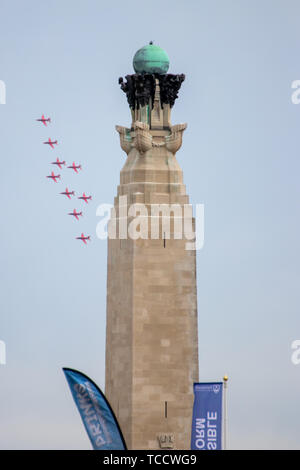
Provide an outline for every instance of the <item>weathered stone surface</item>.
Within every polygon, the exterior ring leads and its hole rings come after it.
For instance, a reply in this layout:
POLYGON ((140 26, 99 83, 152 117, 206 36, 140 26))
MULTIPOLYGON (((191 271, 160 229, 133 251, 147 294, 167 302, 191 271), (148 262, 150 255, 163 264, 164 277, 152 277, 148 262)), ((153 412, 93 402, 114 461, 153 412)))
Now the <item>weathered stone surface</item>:
MULTIPOLYGON (((189 449, 193 399, 193 383, 198 381, 197 299, 196 284, 196 253, 185 249, 186 239, 172 239, 175 227, 171 227, 169 240, 161 230, 158 239, 117 239, 108 241, 107 312, 106 359, 106 395, 117 416, 129 449, 157 449, 166 448, 189 449)), ((151 129, 151 125, 140 128, 138 124, 133 130, 117 128, 120 136, 127 140, 120 144, 128 155, 120 176, 120 184, 115 202, 117 229, 120 223, 119 197, 127 194, 127 205, 137 202, 145 204, 148 210, 148 227, 151 227, 151 210, 155 204, 177 203, 181 209, 188 201, 181 170, 175 155, 176 145, 172 147, 172 133, 180 133, 180 146, 183 128, 175 125, 168 132, 151 129), (136 128, 151 133, 151 148, 143 144, 129 147, 129 142, 134 142, 136 128), (152 144, 169 141, 169 145, 156 146, 152 144)))

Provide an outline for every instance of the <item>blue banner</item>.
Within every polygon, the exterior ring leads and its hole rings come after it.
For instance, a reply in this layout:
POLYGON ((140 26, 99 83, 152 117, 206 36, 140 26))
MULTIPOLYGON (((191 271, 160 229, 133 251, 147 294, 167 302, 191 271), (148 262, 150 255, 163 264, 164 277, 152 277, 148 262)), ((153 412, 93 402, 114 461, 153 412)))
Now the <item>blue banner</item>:
POLYGON ((191 449, 194 450, 218 450, 222 449, 222 410, 223 382, 216 382, 214 383, 194 383, 194 402, 192 424, 191 449))
POLYGON ((110 406, 104 395, 98 387, 90 378, 78 371, 64 367, 63 370, 71 390, 74 399, 91 442, 94 450, 127 450, 125 442, 121 431, 113 411, 110 406))

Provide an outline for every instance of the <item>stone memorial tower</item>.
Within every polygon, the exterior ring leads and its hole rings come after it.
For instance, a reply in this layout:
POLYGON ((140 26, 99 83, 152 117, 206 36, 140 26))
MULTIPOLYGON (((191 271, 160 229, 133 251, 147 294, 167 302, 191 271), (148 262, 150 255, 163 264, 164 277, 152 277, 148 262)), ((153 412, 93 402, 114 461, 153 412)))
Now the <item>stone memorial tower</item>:
POLYGON ((197 299, 196 284, 196 251, 188 248, 187 239, 178 228, 183 221, 184 208, 190 207, 183 180, 182 171, 176 158, 176 152, 180 149, 186 124, 171 125, 170 112, 185 76, 168 74, 169 60, 165 51, 151 43, 136 52, 133 62, 135 73, 118 80, 128 99, 132 120, 130 128, 116 126, 126 159, 120 175, 120 181, 109 225, 107 291, 106 360, 106 378, 105 393, 117 417, 129 449, 190 449, 190 440, 193 400, 193 383, 198 381, 197 299), (170 207, 170 218, 166 215, 170 207))

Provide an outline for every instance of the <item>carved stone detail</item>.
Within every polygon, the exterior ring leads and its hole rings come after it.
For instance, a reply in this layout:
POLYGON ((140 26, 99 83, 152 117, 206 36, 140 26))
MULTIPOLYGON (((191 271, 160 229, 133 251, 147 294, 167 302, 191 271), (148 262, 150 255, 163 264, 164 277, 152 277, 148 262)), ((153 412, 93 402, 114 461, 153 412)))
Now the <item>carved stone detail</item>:
POLYGON ((166 144, 167 149, 174 154, 179 150, 182 144, 182 134, 185 129, 186 129, 187 125, 186 123, 184 124, 178 124, 171 127, 171 133, 169 136, 165 136, 166 144))
POLYGON ((151 114, 151 129, 163 129, 163 110, 161 106, 159 81, 157 78, 155 81, 155 89, 154 100, 152 109, 151 114))
POLYGON ((165 104, 169 104, 171 108, 177 99, 179 90, 183 81, 186 79, 184 74, 146 74, 141 74, 125 75, 126 83, 121 76, 119 82, 121 88, 126 94, 129 105, 131 109, 138 109, 150 103, 150 100, 153 108, 154 102, 156 80, 159 80, 161 108, 163 108, 165 104))
POLYGON ((175 75, 171 74, 158 75, 161 97, 162 108, 164 104, 169 104, 172 108, 175 102, 178 97, 178 93, 182 83, 186 79, 184 74, 175 75))
POLYGON ((123 150, 128 154, 132 147, 132 138, 130 133, 130 129, 127 128, 122 126, 116 125, 115 127, 120 137, 120 145, 122 149, 123 150))
POLYGON ((132 109, 138 109, 148 104, 151 98, 153 99, 155 91, 155 78, 153 74, 135 74, 131 75, 125 75, 126 82, 124 82, 122 77, 119 78, 119 83, 122 89, 126 94, 129 105, 132 109))
POLYGON ((126 152, 127 156, 133 146, 135 147, 141 155, 148 151, 153 147, 159 147, 166 146, 167 149, 174 154, 179 150, 182 144, 182 134, 188 124, 178 124, 171 127, 171 134, 164 137, 165 141, 163 142, 156 142, 150 132, 150 129, 148 124, 142 122, 136 121, 133 126, 134 132, 133 138, 131 135, 131 130, 125 127, 116 125, 116 129, 119 134, 121 148, 126 152))
POLYGON ((173 449, 175 445, 175 438, 173 433, 168 433, 162 434, 162 433, 157 436, 160 448, 163 449, 173 449))
POLYGON ((135 134, 134 143, 135 148, 142 154, 151 149, 152 147, 152 136, 149 131, 149 125, 145 123, 137 121, 134 124, 134 130, 135 134))

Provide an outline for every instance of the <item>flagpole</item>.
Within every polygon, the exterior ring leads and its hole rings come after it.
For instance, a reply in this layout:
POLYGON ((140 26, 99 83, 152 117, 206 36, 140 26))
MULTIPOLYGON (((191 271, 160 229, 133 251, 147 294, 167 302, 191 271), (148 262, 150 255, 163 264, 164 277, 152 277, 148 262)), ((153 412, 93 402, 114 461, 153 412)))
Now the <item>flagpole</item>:
POLYGON ((224 413, 223 420, 223 424, 224 428, 223 433, 223 450, 227 450, 227 387, 228 377, 226 374, 223 378, 223 388, 224 410, 223 415, 224 413))

